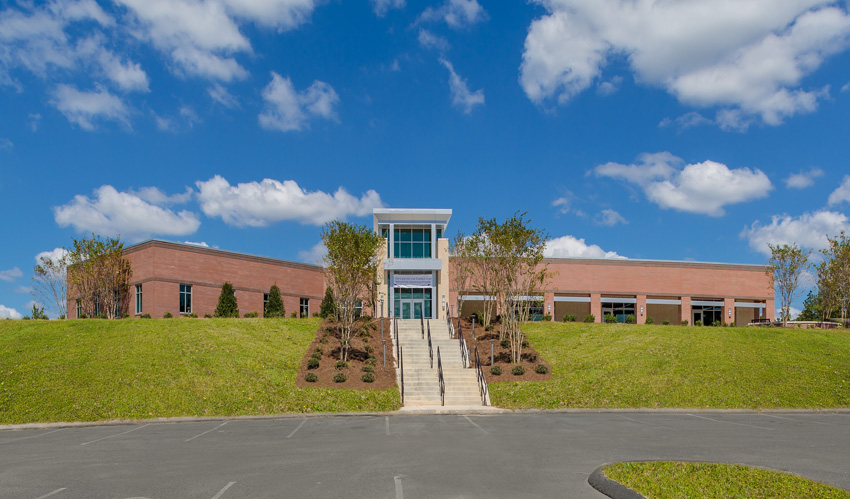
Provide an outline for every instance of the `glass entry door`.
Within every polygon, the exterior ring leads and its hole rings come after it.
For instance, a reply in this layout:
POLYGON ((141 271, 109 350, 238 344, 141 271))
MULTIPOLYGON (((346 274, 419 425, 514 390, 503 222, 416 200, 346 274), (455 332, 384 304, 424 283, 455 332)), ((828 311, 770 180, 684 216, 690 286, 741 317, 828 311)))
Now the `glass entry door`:
POLYGON ((424 304, 424 300, 401 299, 401 319, 419 319, 423 317, 424 304))

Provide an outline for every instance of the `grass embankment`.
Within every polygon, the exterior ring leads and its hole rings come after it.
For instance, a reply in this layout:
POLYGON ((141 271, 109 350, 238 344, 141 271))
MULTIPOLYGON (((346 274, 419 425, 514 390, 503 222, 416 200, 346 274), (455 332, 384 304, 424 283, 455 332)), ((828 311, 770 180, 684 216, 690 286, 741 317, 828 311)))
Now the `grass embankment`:
POLYGON ((542 358, 552 366, 552 377, 548 382, 526 383, 504 382, 489 385, 493 405, 512 408, 834 408, 850 406, 850 332, 843 330, 819 330, 759 328, 685 327, 680 326, 564 323, 531 323, 523 326, 527 337, 542 358))
POLYGON ((139 320, 0 321, 0 424, 61 421, 93 421, 123 418, 256 415, 285 413, 395 410, 400 406, 398 388, 383 390, 296 388, 296 378, 302 358, 320 323, 318 319, 175 319, 139 320))
POLYGON ((708 499, 748 498, 795 499, 799 498, 822 499, 850 499, 850 492, 790 474, 745 466, 713 463, 663 462, 640 462, 638 463, 619 463, 605 467, 602 471, 608 477, 638 492, 648 499, 669 499, 685 497, 696 497, 708 499))

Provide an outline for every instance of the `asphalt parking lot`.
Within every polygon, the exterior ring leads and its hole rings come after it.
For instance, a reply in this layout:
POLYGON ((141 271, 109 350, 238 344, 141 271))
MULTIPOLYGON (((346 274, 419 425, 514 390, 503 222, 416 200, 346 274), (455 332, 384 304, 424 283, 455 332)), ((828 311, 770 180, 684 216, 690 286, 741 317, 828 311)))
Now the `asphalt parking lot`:
POLYGON ((31 499, 118 498, 188 498, 221 499, 281 497, 446 498, 539 497, 604 498, 587 484, 587 476, 602 463, 626 460, 691 460, 732 462, 787 471, 850 490, 850 412, 735 413, 731 412, 625 411, 621 412, 523 412, 493 415, 370 415, 217 420, 0 431, 0 498, 31 499))

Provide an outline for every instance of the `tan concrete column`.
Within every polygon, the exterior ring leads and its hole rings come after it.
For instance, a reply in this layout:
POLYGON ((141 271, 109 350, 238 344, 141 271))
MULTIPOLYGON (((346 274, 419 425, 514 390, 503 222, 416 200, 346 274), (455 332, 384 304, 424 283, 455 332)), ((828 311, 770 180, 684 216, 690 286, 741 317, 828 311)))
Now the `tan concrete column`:
POLYGON ((736 319, 735 314, 735 302, 734 298, 724 298, 723 318, 722 322, 726 324, 734 324, 736 319), (731 318, 729 313, 731 310, 731 318))
POLYGON ((550 321, 555 321, 555 312, 554 293, 546 292, 544 295, 544 314, 552 315, 550 321))
POLYGON ((681 296, 681 314, 680 321, 687 321, 688 324, 691 324, 692 320, 691 297, 681 296))
POLYGON ((594 315, 596 324, 603 322, 601 302, 601 293, 590 293, 590 313, 594 315))
POLYGON ((636 304, 635 308, 636 318, 636 324, 645 324, 647 315, 646 300, 646 295, 636 295, 636 304), (643 313, 640 311, 643 310, 643 313))

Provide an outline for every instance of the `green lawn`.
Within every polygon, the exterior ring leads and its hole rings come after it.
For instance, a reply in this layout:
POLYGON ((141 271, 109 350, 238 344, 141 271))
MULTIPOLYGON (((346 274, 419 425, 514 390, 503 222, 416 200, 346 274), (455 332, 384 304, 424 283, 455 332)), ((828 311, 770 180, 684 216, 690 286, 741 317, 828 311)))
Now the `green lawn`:
POLYGON ((685 327, 680 326, 566 323, 528 323, 523 326, 530 343, 552 367, 553 376, 549 381, 528 383, 506 381, 490 384, 492 405, 511 408, 825 408, 850 407, 850 333, 846 330, 809 330, 766 328, 685 327))
POLYGON ((400 406, 398 389, 357 391, 344 389, 298 388, 295 381, 301 360, 319 325, 319 319, 176 319, 154 319, 39 321, 0 321, 0 424, 61 421, 93 421, 123 418, 254 415, 287 413, 396 410, 400 406))
POLYGON ((664 462, 639 462, 637 463, 618 463, 604 468, 603 473, 608 477, 638 492, 648 499, 671 499, 687 497, 710 499, 730 499, 734 498, 747 499, 767 498, 776 499, 850 499, 850 492, 790 474, 744 466, 712 463, 664 462))

